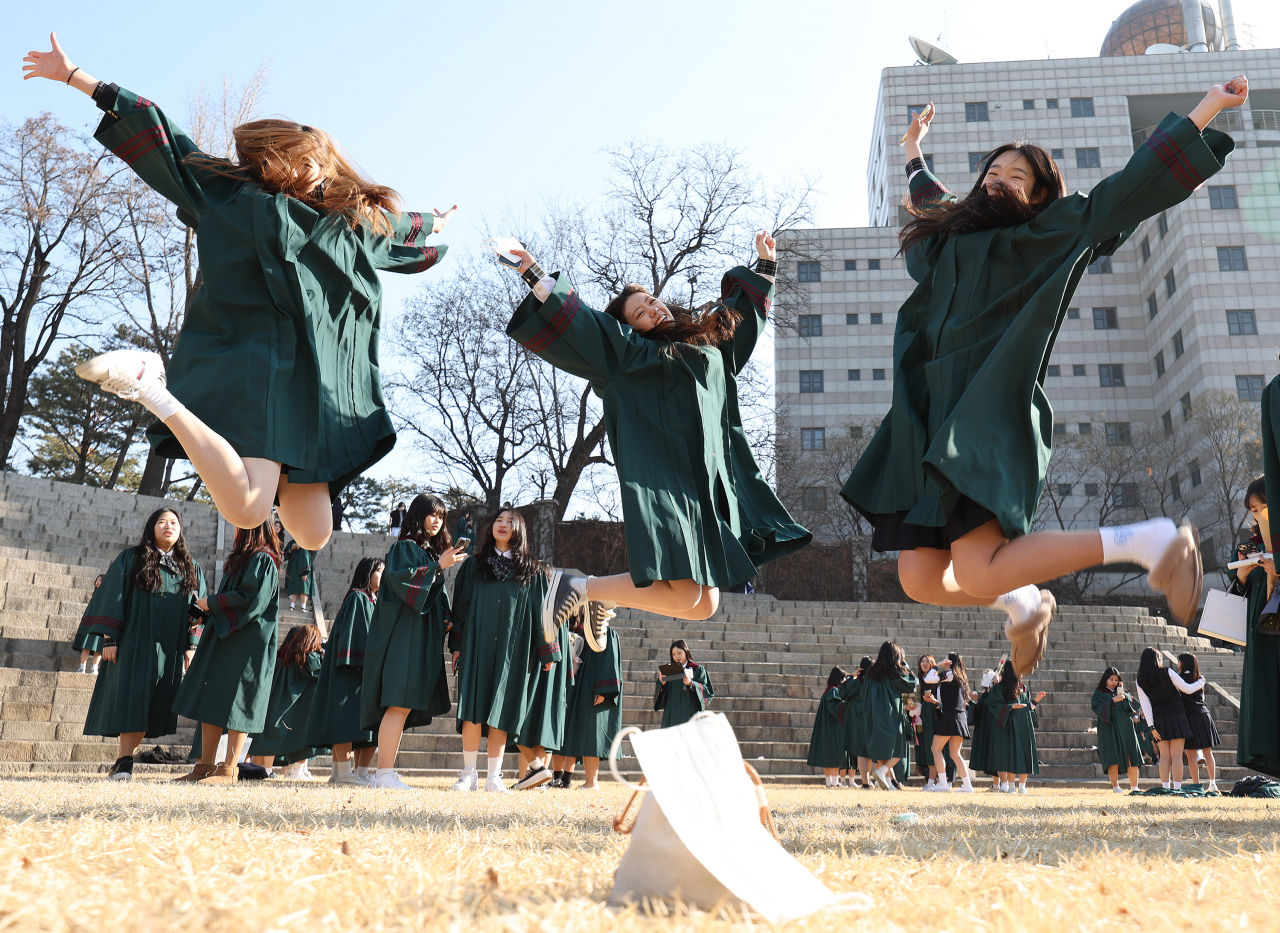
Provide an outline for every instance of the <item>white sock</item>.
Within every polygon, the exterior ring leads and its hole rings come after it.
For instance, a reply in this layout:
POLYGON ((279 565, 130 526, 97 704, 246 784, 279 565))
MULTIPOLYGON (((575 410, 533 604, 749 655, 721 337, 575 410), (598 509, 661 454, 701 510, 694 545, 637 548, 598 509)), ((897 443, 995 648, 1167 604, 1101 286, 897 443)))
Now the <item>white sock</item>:
POLYGON ((530 763, 526 771, 526 775, 540 771, 546 767, 541 758, 535 758, 530 763))
POLYGON ((81 663, 76 671, 79 673, 87 673, 87 667, 85 663, 81 663))
POLYGON ((1169 781, 1163 781, 1162 783, 1162 787, 1166 789, 1170 789, 1171 785, 1169 781))
POLYGON ((1099 528, 1103 551, 1103 564, 1135 563, 1150 571, 1156 566, 1169 546, 1177 538, 1177 527, 1171 519, 1161 517, 1133 524, 1099 528))
POLYGON ((355 773, 358 777, 367 778, 372 769, 368 766, 359 766, 355 768, 355 773))
POLYGON ((463 750, 464 770, 471 769, 476 769, 478 756, 478 749, 470 751, 463 750))
POLYGON ((1183 783, 1179 782, 1173 782, 1172 786, 1174 790, 1175 789, 1181 789, 1183 783))
POLYGON ((289 606, 290 610, 295 610, 296 608, 296 603, 295 601, 291 601, 289 606))
POLYGON ((164 383, 156 382, 136 400, 163 422, 179 412, 185 410, 185 406, 175 398, 164 383))
POLYGON ((990 607, 1005 611, 1009 616, 1011 622, 1016 624, 1026 621, 1032 614, 1040 609, 1042 602, 1039 588, 1031 583, 1002 595, 990 607))
POLYGON ((1007 792, 1011 786, 1007 782, 1001 782, 1000 786, 1001 792, 1007 792))
POLYGON ((353 762, 350 758, 349 760, 333 762, 333 766, 335 773, 339 776, 347 776, 352 774, 353 768, 353 762))
POLYGON ((377 768, 374 775, 379 777, 395 773, 394 768, 377 768))
POLYGON ((487 777, 491 779, 500 778, 502 771, 502 765, 503 755, 501 754, 496 757, 487 757, 487 777))

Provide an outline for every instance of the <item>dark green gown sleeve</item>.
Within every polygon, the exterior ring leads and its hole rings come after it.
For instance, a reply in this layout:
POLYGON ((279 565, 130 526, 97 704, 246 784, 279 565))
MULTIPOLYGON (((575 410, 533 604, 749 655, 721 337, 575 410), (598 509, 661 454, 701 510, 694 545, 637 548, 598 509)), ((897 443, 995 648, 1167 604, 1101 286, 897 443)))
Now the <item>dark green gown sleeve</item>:
MULTIPOLYGON (((1261 402, 1261 421, 1262 455, 1267 500, 1280 502, 1280 447, 1277 442, 1280 437, 1280 376, 1276 376, 1266 387, 1261 402)), ((1280 546, 1280 518, 1271 529, 1271 541, 1267 543, 1266 550, 1274 554, 1280 546)))
POLYGON ((435 220, 434 215, 409 210, 397 216, 385 211, 384 215, 394 231, 388 236, 370 234, 370 253, 375 268, 385 271, 412 274, 423 272, 433 267, 446 254, 447 245, 425 246, 426 239, 432 234, 435 220))
POLYGON ((393 548, 388 555, 388 562, 382 577, 381 587, 389 587, 399 599, 419 612, 425 612, 437 593, 442 592, 443 577, 438 563, 420 548, 393 548), (426 557, 425 563, 419 563, 415 558, 426 557))
POLYGON ((363 667, 370 623, 372 618, 374 603, 361 591, 352 591, 345 599, 333 627, 336 633, 325 649, 335 653, 335 667, 350 668, 358 669, 363 667))
POLYGON ((1112 707, 1122 704, 1115 704, 1110 693, 1103 690, 1094 690, 1091 701, 1091 707, 1097 719, 1100 723, 1108 725, 1112 723, 1112 707))
POLYGON ((264 614, 272 599, 278 599, 278 586, 268 585, 270 574, 278 575, 278 567, 274 559, 265 551, 260 551, 251 558, 237 587, 217 594, 210 599, 207 623, 214 626, 218 638, 226 638, 248 624, 257 622, 264 614))
MULTIPOLYGON (((618 650, 612 648, 596 656, 599 663, 594 669, 595 677, 591 684, 583 683, 578 686, 579 690, 588 690, 592 697, 601 696, 605 698, 599 709, 611 708, 617 704, 622 688, 622 675, 620 654, 618 650)), ((610 638, 615 637, 611 631, 610 638)))
POLYGON ((129 592, 132 588, 132 575, 134 567, 134 552, 131 547, 120 553, 104 575, 102 582, 91 598, 77 633, 77 639, 87 639, 91 636, 118 641, 123 633, 127 614, 127 601, 129 592))
POLYGON ((774 290, 774 283, 742 266, 737 266, 725 273, 721 285, 721 300, 725 305, 739 314, 741 319, 731 340, 721 345, 727 369, 737 375, 746 366, 766 325, 774 290))
POLYGON ((464 642, 464 631, 468 623, 468 618, 474 593, 475 575, 472 568, 473 559, 466 559, 455 577, 452 606, 452 626, 448 634, 448 648, 451 652, 456 651, 461 652, 464 642))

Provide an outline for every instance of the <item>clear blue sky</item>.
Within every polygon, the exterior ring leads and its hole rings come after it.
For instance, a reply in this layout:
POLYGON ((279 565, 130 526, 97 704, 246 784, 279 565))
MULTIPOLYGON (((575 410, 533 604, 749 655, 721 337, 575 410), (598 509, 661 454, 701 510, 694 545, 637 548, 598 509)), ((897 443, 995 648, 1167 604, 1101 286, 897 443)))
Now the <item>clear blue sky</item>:
MULTIPOLYGON (((881 68, 912 63, 907 34, 940 41, 962 62, 1096 56, 1110 21, 1130 4, 1121 0, 1013 4, 988 0, 916 0, 873 4, 863 0, 760 2, 756 0, 648 0, 644 2, 442 3, 145 3, 62 0, 55 4, 7 4, 0 51, 11 70, 0 86, 0 118, 10 122, 49 109, 74 126, 96 123, 89 99, 48 81, 20 81, 21 58, 29 48, 45 48, 52 28, 74 62, 97 77, 134 89, 181 118, 188 98, 202 83, 216 90, 226 72, 246 77, 265 59, 273 64, 264 111, 316 124, 336 137, 373 178, 398 188, 412 210, 460 204, 460 212, 442 239, 454 248, 474 248, 486 233, 480 219, 551 196, 581 199, 597 194, 606 164, 600 149, 636 137, 678 146, 708 141, 737 146, 760 173, 775 180, 804 173, 822 179, 817 222, 824 227, 866 224, 864 183, 868 138, 881 68)), ((1272 0, 1234 0, 1235 15, 1245 47, 1280 46, 1280 4, 1272 0)), ((393 275, 387 283, 387 311, 392 317, 415 283, 393 275)), ((405 444, 386 463, 392 473, 408 471, 405 444)))

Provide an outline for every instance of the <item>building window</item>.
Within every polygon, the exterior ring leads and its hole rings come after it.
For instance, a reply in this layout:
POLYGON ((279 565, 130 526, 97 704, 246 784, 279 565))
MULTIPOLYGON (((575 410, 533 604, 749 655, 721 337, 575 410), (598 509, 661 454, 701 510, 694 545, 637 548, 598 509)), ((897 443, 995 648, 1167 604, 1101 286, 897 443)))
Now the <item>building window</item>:
POLYGON ((1065 436, 1067 433, 1067 427, 1065 423, 1055 423, 1053 429, 1053 436, 1065 436))
POLYGON ((1093 98, 1090 97, 1086 98, 1071 98, 1071 110, 1073 118, 1088 117, 1094 117, 1094 113, 1093 98))
POLYGON ((1262 375, 1236 375, 1236 381, 1238 396, 1241 400, 1261 401, 1264 383, 1262 375))
POLYGON ((1100 168, 1099 148, 1076 148, 1075 152, 1076 156, 1076 164, 1078 169, 1083 169, 1100 168))
POLYGON ((1046 109, 1059 109, 1059 103, 1058 99, 1046 99, 1046 109))
POLYGON ((983 167, 982 164, 987 153, 981 152, 969 152, 969 169, 970 173, 977 173, 983 167))
POLYGON ((1099 385, 1102 387, 1124 387, 1125 385, 1123 364, 1102 364, 1098 365, 1099 385))
POLYGON ((1047 369, 1047 377, 1060 377, 1060 366, 1056 364, 1050 364, 1047 369))
POLYGON ((1022 102, 1023 110, 1026 111, 1035 110, 1035 99, 1024 99, 1022 102))
POLYGON ((1229 335, 1257 335, 1255 313, 1251 310, 1244 310, 1232 311, 1226 311, 1229 335))
POLYGON ((1233 184, 1226 186, 1209 186, 1209 199, 1211 209, 1237 209, 1238 205, 1235 187, 1233 184))
POLYGON ((826 487, 806 487, 801 489, 801 508, 805 511, 826 511, 826 487))
POLYGON ((881 261, 878 259, 869 259, 867 262, 867 269, 870 271, 879 271, 881 267, 881 261))
POLYGON ((1217 253, 1220 271, 1247 271, 1247 264, 1244 247, 1229 247, 1225 248, 1219 247, 1217 253))
POLYGON ((1171 411, 1166 411, 1161 417, 1161 421, 1165 436, 1170 436, 1173 432, 1173 423, 1171 411))
POLYGON ((1149 236, 1144 236, 1140 246, 1141 258, 1143 263, 1150 259, 1151 252, 1149 236))
POLYGON ((965 110, 966 122, 988 122, 988 107, 987 102, 977 102, 975 103, 965 103, 965 110))
POLYGON ((800 371, 800 392, 806 394, 824 393, 824 375, 823 371, 800 371))
POLYGON ((1057 484, 1057 491, 1059 498, 1064 498, 1072 496, 1073 485, 1063 483, 1061 484, 1057 484))
POLYGON ((1190 393, 1186 393, 1181 397, 1180 401, 1182 416, 1185 424, 1192 419, 1192 403, 1190 393))
POLYGON ((808 338, 822 337, 822 319, 821 315, 799 315, 799 333, 801 337, 808 338))
POLYGON ((1059 148, 1060 149, 1051 149, 1051 158, 1056 162, 1061 162, 1064 158, 1064 150, 1059 148))
POLYGON ((883 313, 874 312, 870 314, 870 323, 874 325, 877 324, 883 324, 883 313))
POLYGON ((1103 330, 1118 329, 1118 317, 1116 308, 1093 308, 1093 321, 1095 330, 1101 329, 1103 330))
POLYGON ((1083 364, 1073 364, 1072 369, 1072 373, 1073 377, 1081 377, 1086 375, 1086 366, 1083 364))
POLYGON ((1131 440, 1130 422, 1108 422, 1105 427, 1106 435, 1106 442, 1108 446, 1124 446, 1129 445, 1131 440))
POLYGON ((861 381, 861 369, 848 369, 848 381, 861 381))
POLYGON ((798 262, 798 281, 802 283, 821 281, 821 270, 819 262, 798 262))
POLYGON ((922 154, 927 168, 930 173, 934 173, 934 163, 932 154, 922 154))
POLYGON ((1191 487, 1196 488, 1201 484, 1202 480, 1198 458, 1190 462, 1189 466, 1191 487))
POLYGON ((1092 423, 1087 422, 1078 423, 1078 434, 1081 436, 1092 436, 1092 423))
POLYGON ((1098 484, 1094 483, 1084 483, 1085 496, 1088 498, 1096 497, 1098 494, 1098 484))
POLYGON ((1174 356, 1175 360, 1181 357, 1184 352, 1184 343, 1181 328, 1173 335, 1173 340, 1174 356))
POLYGON ((1078 308, 1068 308, 1067 313, 1067 319, 1072 320, 1076 320, 1080 317, 1078 308))
POLYGON ((873 381, 886 381, 886 369, 873 369, 873 381))
POLYGON ((1165 365, 1163 351, 1159 351, 1155 356, 1154 361, 1157 378, 1162 378, 1165 373, 1165 365))
POLYGON ((1112 274, 1112 264, 1110 256, 1100 256, 1086 268, 1089 274, 1112 274))
POLYGON ((1154 319, 1157 314, 1158 308, 1156 296, 1154 292, 1148 296, 1147 302, 1147 306, 1149 314, 1149 319, 1154 319))
POLYGON ((825 450, 825 428, 802 428, 802 450, 809 451, 818 451, 825 450))
POLYGON ((1158 217, 1157 223, 1158 233, 1161 240, 1167 235, 1169 228, 1166 212, 1162 212, 1158 217))
POLYGON ((1119 508, 1131 509, 1139 507, 1138 487, 1136 483, 1118 483, 1116 486, 1115 497, 1115 505, 1119 508))
POLYGON ((845 315, 846 319, 846 325, 851 326, 859 324, 859 313, 848 313, 845 315))
POLYGON ((860 425, 851 425, 848 430, 850 438, 855 440, 864 438, 864 428, 860 425))
POLYGON ((845 259, 843 266, 845 272, 857 270, 857 260, 851 260, 845 259))
POLYGON ((1169 270, 1165 277, 1165 283, 1167 295, 1167 298, 1172 298, 1176 290, 1176 282, 1175 275, 1173 270, 1169 270))
POLYGON ((926 104, 915 104, 907 106, 907 123, 910 124, 916 115, 924 112, 928 105, 926 104))
POLYGON ((1181 479, 1178 473, 1174 472, 1170 479, 1170 490, 1173 501, 1181 501, 1181 479))

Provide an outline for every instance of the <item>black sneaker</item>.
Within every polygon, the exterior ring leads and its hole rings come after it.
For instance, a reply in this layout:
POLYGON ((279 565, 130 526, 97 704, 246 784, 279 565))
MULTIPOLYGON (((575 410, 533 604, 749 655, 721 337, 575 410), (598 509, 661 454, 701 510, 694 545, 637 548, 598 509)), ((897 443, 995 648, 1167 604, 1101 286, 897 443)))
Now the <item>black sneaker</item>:
POLYGON ((517 791, 529 790, 546 784, 553 779, 554 775, 541 761, 536 760, 530 764, 524 778, 517 782, 512 788, 517 791))
POLYGON ((562 773, 562 776, 560 786, 561 789, 570 789, 572 782, 572 772, 566 771, 562 773))
POLYGON ((577 612, 587 603, 586 587, 587 576, 554 570, 543 606, 542 616, 544 640, 548 643, 556 641, 559 636, 559 629, 577 612))
POLYGON ((134 760, 132 756, 123 756, 118 758, 108 771, 108 780, 119 781, 131 781, 132 775, 134 760))
POLYGON ((588 645, 594 652, 599 653, 604 651, 607 644, 607 634, 610 622, 617 615, 614 611, 617 607, 617 603, 610 601, 591 601, 589 605, 588 615, 584 629, 584 636, 588 645))

